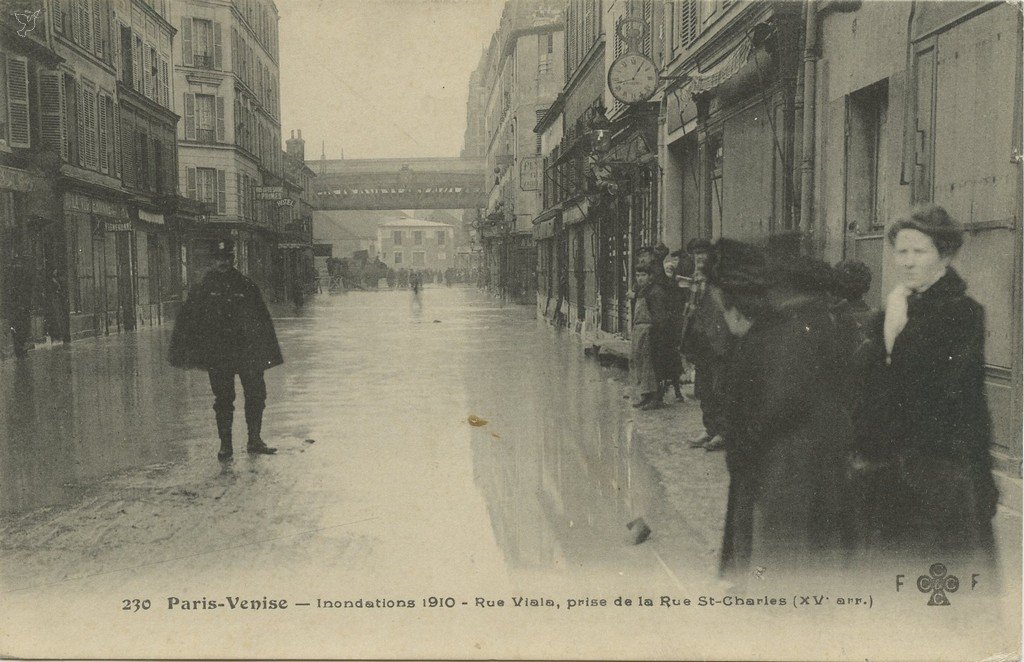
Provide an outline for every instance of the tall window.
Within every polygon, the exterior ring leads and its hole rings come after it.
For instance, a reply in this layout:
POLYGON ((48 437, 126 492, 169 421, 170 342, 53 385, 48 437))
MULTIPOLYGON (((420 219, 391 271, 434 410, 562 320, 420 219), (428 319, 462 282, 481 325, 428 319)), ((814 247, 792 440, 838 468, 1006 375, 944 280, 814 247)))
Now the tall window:
POLYGON ((197 124, 196 128, 197 134, 196 138, 199 142, 212 143, 216 143, 216 128, 215 99, 213 95, 207 95, 195 94, 196 104, 196 120, 197 124))
POLYGON ((212 69, 214 64, 213 59, 213 26, 211 21, 206 20, 194 19, 193 24, 194 36, 193 49, 195 66, 202 68, 212 69))
POLYGON ((196 193, 196 199, 202 202, 211 203, 216 203, 217 188, 216 186, 217 174, 215 169, 211 168, 196 168, 196 182, 197 186, 196 193))
POLYGON ((424 233, 421 231, 414 231, 413 233, 414 245, 423 245, 423 237, 424 233))
MULTIPOLYGON (((402 245, 402 230, 394 230, 393 233, 393 245, 402 245)), ((400 253, 396 255, 400 255, 400 253)))
POLYGON ((446 231, 437 231, 436 236, 437 245, 442 246, 446 244, 446 231))
POLYGON ((395 252, 394 255, 394 265, 398 265, 402 264, 403 260, 403 256, 402 252, 395 252))

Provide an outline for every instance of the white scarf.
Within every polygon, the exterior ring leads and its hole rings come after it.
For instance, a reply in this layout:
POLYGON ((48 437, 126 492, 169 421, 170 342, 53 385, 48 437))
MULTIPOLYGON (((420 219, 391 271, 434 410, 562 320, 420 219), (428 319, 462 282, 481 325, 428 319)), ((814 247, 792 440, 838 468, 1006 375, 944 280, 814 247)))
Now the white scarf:
POLYGON ((887 363, 891 362, 891 355, 895 341, 904 328, 908 320, 908 297, 915 291, 904 285, 897 285, 890 293, 887 298, 883 328, 887 363))

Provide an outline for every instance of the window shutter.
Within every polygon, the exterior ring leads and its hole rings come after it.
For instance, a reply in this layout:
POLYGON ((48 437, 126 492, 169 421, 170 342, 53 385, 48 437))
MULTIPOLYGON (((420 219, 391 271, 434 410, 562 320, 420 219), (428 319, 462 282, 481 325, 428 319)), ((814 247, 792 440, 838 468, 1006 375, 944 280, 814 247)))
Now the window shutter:
POLYGON ((226 213, 226 173, 224 169, 219 169, 216 171, 217 175, 217 181, 216 185, 217 193, 217 213, 222 215, 226 213))
POLYGON ((186 140, 196 140, 195 95, 191 93, 184 93, 185 120, 184 127, 186 140))
POLYGON ((26 58, 8 55, 6 68, 7 84, 9 135, 10 146, 26 148, 30 147, 30 132, 28 82, 28 67, 26 58))
POLYGON ((182 17, 181 22, 182 46, 182 61, 185 66, 193 66, 194 62, 193 57, 192 24, 192 19, 189 17, 182 17))
POLYGON ((63 20, 62 5, 62 0, 52 0, 51 3, 53 18, 52 16, 52 21, 55 31, 62 33, 66 32, 63 20))
POLYGON ((243 210, 243 202, 242 175, 240 172, 236 172, 236 181, 237 213, 239 217, 244 217, 243 210))
POLYGON ((123 180, 126 185, 134 188, 138 174, 135 162, 134 139, 134 128, 131 122, 131 117, 126 112, 126 116, 122 118, 121 133, 121 152, 123 180))
POLYGON ((213 27, 214 68, 218 70, 223 70, 222 51, 222 27, 220 22, 214 22, 213 27))
POLYGON ((85 120, 84 97, 84 89, 81 80, 76 80, 75 89, 75 106, 76 122, 77 144, 77 165, 84 166, 86 161, 85 138, 85 120))
POLYGON ((167 58, 161 58, 160 69, 160 103, 165 106, 169 106, 169 64, 167 58))
POLYGON ((216 109, 216 140, 221 143, 225 142, 225 108, 224 97, 220 96, 217 96, 215 101, 216 109))
POLYGON ((40 116, 40 136, 44 145, 59 149, 63 160, 67 160, 65 112, 62 90, 62 74, 57 71, 46 71, 40 70, 38 74, 39 82, 40 116))
POLYGON ((94 51, 98 56, 102 57, 104 53, 103 42, 103 22, 101 19, 101 13, 102 9, 101 4, 102 0, 91 0, 92 6, 93 38, 93 42, 94 51))
POLYGON ((80 34, 81 38, 80 44, 87 50, 92 50, 92 14, 90 6, 90 0, 80 0, 80 9, 82 16, 82 25, 80 34))
POLYGON ((142 45, 141 41, 138 37, 133 35, 132 42, 133 83, 133 87, 136 91, 143 92, 143 87, 144 75, 142 70, 143 68, 143 62, 142 45))
POLYGON ((96 107, 98 94, 92 90, 86 90, 85 98, 86 118, 87 125, 86 130, 87 166, 92 169, 98 169, 97 146, 98 132, 96 107))
POLYGON ((107 150, 108 146, 108 127, 107 104, 107 96, 104 94, 97 94, 98 124, 98 158, 100 171, 105 173, 109 172, 109 163, 107 150))
POLYGON ((187 197, 191 199, 198 199, 197 192, 197 174, 195 166, 186 166, 186 189, 187 197))
POLYGON ((120 175, 124 172, 121 162, 121 136, 120 132, 121 126, 119 110, 119 104, 112 103, 113 110, 112 113, 113 154, 115 175, 120 175))
POLYGON ((71 19, 71 39, 77 43, 81 40, 81 32, 82 28, 81 23, 81 18, 80 5, 82 0, 69 0, 71 19))

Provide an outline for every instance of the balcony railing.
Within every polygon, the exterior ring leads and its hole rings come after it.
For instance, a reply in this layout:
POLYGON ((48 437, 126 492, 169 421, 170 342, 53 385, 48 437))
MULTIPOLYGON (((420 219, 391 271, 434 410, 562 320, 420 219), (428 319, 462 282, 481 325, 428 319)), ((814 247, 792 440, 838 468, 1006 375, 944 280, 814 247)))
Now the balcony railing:
POLYGON ((214 58, 212 55, 202 54, 193 54, 193 62, 195 67, 203 69, 212 70, 215 68, 214 63, 214 58))
POLYGON ((203 143, 217 143, 216 131, 213 129, 207 129, 197 128, 196 133, 196 141, 203 143))

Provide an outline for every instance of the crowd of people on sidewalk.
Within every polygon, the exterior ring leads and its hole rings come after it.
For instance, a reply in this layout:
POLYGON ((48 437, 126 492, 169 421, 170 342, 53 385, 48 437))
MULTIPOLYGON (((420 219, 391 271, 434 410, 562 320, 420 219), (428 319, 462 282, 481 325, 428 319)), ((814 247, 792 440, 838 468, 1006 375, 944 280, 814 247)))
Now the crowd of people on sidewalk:
POLYGON ((991 424, 984 388, 984 317, 982 307, 966 294, 966 284, 950 264, 962 244, 963 228, 940 207, 926 206, 891 225, 887 235, 899 281, 878 311, 864 303, 873 275, 863 262, 845 261, 833 266, 802 254, 798 235, 776 236, 760 246, 724 238, 713 243, 698 239, 673 254, 664 245, 639 251, 633 298, 630 371, 639 410, 659 408, 670 385, 681 402, 680 375, 693 371, 694 399, 699 400, 705 430, 698 438, 681 440, 684 446, 724 451, 730 481, 720 565, 721 577, 738 585, 765 571, 797 574, 899 561, 945 559, 994 569, 995 555, 992 522, 998 498, 990 460, 991 424))

